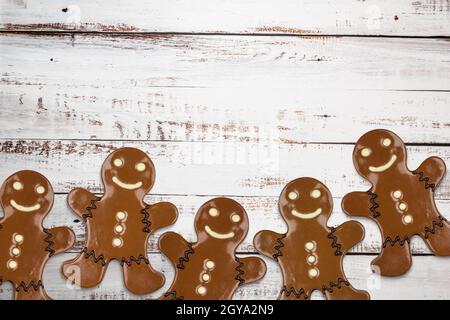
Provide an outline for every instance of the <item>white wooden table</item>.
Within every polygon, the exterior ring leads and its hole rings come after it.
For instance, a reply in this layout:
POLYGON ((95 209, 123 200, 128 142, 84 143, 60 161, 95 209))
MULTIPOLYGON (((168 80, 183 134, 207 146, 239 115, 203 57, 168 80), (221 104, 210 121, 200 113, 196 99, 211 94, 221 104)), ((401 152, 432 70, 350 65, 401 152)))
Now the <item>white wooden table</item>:
MULTIPOLYGON (((193 218, 198 207, 213 196, 224 195, 237 199, 248 211, 251 225, 248 237, 240 248, 241 254, 253 254, 252 237, 261 229, 286 230, 276 208, 278 194, 288 181, 301 176, 313 176, 327 184, 335 198, 335 212, 329 225, 335 225, 347 219, 340 209, 340 200, 348 191, 368 189, 368 183, 358 176, 352 164, 352 144, 366 131, 379 127, 394 130, 408 143, 410 168, 416 168, 427 156, 440 155, 450 166, 450 2, 446 0, 282 0, 133 0, 69 0, 0 0, 0 35, 0 177, 2 181, 14 171, 28 168, 39 171, 50 179, 57 194, 54 209, 45 222, 47 226, 69 225, 77 233, 77 243, 73 250, 51 259, 43 275, 47 291, 54 299, 133 299, 158 297, 169 285, 173 276, 172 266, 158 251, 156 243, 159 234, 151 239, 149 257, 155 268, 165 271, 167 282, 163 289, 149 296, 137 297, 124 290, 118 264, 112 264, 99 288, 85 290, 68 286, 59 273, 60 262, 73 257, 83 246, 84 226, 65 204, 66 195, 75 186, 87 187, 94 192, 102 193, 99 171, 103 160, 114 148, 133 145, 149 153, 157 168, 157 182, 148 201, 170 200, 180 208, 179 221, 169 229, 177 231, 190 240, 195 240, 193 218)), ((450 258, 434 258, 421 240, 413 241, 414 260, 412 271, 400 278, 381 278, 371 273, 370 262, 380 249, 380 234, 374 223, 360 219, 366 228, 366 238, 344 261, 345 270, 355 287, 369 290, 373 299, 450 299, 450 258)), ((267 260, 269 273, 260 282, 245 286, 234 296, 238 299, 275 299, 279 290, 281 275, 276 264, 267 260)), ((437 204, 443 215, 450 219, 450 179, 447 175, 437 192, 437 204)), ((0 288, 0 299, 10 299, 12 288, 6 284, 0 288)))

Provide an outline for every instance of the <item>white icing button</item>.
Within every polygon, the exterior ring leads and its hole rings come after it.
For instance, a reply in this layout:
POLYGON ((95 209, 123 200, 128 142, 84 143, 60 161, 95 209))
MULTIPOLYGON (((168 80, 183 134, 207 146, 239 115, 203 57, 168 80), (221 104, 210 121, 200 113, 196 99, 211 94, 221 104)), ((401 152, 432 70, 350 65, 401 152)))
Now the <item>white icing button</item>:
POLYGON ((137 163, 135 167, 137 171, 142 172, 146 169, 146 167, 144 163, 137 163))
POLYGON ((203 296, 205 295, 207 291, 206 287, 202 286, 198 286, 200 287, 197 287, 197 292, 199 295, 203 296))
POLYGON ((364 157, 369 157, 371 153, 372 152, 370 148, 365 148, 361 150, 361 155, 364 157))
POLYGON ((407 204, 403 202, 399 204, 399 208, 401 211, 405 211, 407 208, 407 204))
POLYGON ((308 272, 309 277, 312 278, 317 278, 319 273, 317 269, 315 268, 311 269, 309 269, 308 272))
POLYGON ((395 199, 400 199, 402 196, 403 195, 401 190, 398 190, 394 191, 393 195, 395 199))
POLYGON ((115 159, 113 162, 113 164, 117 167, 121 167, 123 165, 123 161, 120 159, 115 159))
POLYGON ((316 199, 320 197, 321 195, 321 194, 320 190, 316 189, 311 192, 311 196, 312 198, 316 198, 316 199))
POLYGON ((121 247, 123 243, 122 239, 120 238, 113 238, 113 239, 112 243, 113 247, 121 247))
POLYGON ((403 218, 403 222, 406 224, 411 224, 413 221, 413 217, 410 215, 405 215, 403 218))
POLYGON ((24 236, 20 234, 16 234, 14 237, 14 241, 17 243, 22 243, 24 240, 24 236))
POLYGON ((8 269, 12 270, 16 270, 18 266, 18 263, 17 262, 13 260, 9 260, 7 263, 7 265, 8 269))
POLYGON ((13 248, 12 248, 11 252, 13 256, 19 256, 21 252, 19 248, 15 247, 13 248))
POLYGON ((315 244, 312 242, 307 242, 305 245, 305 249, 308 251, 313 251, 315 248, 315 244))
POLYGON ((126 213, 121 211, 120 211, 116 213, 116 216, 117 220, 121 221, 125 220, 126 216, 126 213))
POLYGON ((44 194, 45 193, 45 189, 44 187, 39 185, 39 186, 36 187, 36 193, 40 194, 44 194))
POLYGON ((123 233, 124 229, 124 226, 120 224, 119 224, 115 226, 115 232, 119 234, 123 233))
POLYGON ((383 140, 383 146, 387 147, 391 145, 392 141, 391 139, 387 138, 383 140))
POLYGON ((298 194, 295 192, 291 192, 288 194, 288 198, 291 200, 296 200, 298 198, 298 194))
POLYGON ((210 270, 214 268, 215 267, 215 263, 211 260, 207 260, 205 264, 206 268, 210 270))
POLYGON ((13 183, 13 189, 19 191, 17 190, 22 190, 23 188, 23 184, 20 182, 17 181, 13 183))
POLYGON ((313 255, 309 255, 307 258, 308 263, 314 264, 316 261, 316 257, 313 255))
POLYGON ((215 208, 210 208, 209 210, 209 214, 210 216, 215 217, 219 215, 219 211, 215 208))
POLYGON ((236 223, 240 221, 241 219, 241 218, 238 214, 234 214, 231 216, 231 220, 236 223))
POLYGON ((210 275, 206 273, 205 272, 202 276, 202 280, 205 282, 208 282, 210 279, 210 275))

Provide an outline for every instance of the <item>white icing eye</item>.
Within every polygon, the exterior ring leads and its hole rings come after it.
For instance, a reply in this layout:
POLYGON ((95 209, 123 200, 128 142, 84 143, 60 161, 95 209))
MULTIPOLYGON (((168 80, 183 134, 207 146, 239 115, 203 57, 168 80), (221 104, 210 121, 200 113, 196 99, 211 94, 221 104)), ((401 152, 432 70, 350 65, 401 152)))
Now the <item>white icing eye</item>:
POLYGON ((231 220, 236 223, 240 221, 241 219, 241 218, 238 214, 234 214, 231 216, 231 220))
POLYGON ((371 155, 372 151, 370 148, 365 148, 361 150, 361 155, 364 157, 369 157, 371 155))
POLYGON ((321 191, 317 189, 316 189, 312 191, 310 195, 311 195, 312 198, 316 198, 316 199, 320 197, 321 195, 321 191))
POLYGON ((36 193, 40 194, 44 194, 45 192, 45 187, 41 186, 42 185, 37 185, 36 188, 36 193))
POLYGON ((121 167, 123 165, 123 161, 122 160, 117 158, 117 160, 116 158, 113 162, 114 166, 119 167, 121 167))
POLYGON ((146 168, 145 164, 141 162, 142 163, 137 163, 135 167, 137 171, 142 172, 146 169, 146 168))
POLYGON ((295 192, 291 192, 288 194, 288 198, 291 200, 296 200, 298 198, 298 194, 295 192))
POLYGON ((384 145, 382 146, 389 147, 391 145, 392 141, 391 139, 387 138, 385 139, 384 139, 382 143, 384 145))
POLYGON ((209 215, 213 217, 217 217, 219 215, 219 211, 215 208, 210 208, 208 214, 209 212, 209 215))
POLYGON ((17 181, 13 183, 13 189, 17 191, 18 191, 23 189, 23 184, 20 182, 17 181))

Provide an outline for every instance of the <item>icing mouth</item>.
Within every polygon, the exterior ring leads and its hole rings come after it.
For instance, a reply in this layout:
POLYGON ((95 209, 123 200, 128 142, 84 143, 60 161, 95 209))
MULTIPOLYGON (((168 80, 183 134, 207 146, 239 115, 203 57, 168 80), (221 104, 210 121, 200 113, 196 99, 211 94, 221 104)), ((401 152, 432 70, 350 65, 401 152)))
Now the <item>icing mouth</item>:
POLYGON ((118 178, 115 176, 113 176, 112 179, 113 182, 120 187, 124 189, 130 190, 134 190, 139 188, 142 186, 142 182, 140 181, 136 183, 132 184, 128 184, 123 182, 118 178))
POLYGON ((214 231, 207 225, 205 225, 205 231, 212 237, 218 239, 226 239, 233 238, 235 234, 234 232, 230 232, 225 234, 218 233, 214 231))
POLYGON ((14 200, 10 200, 10 203, 12 207, 19 211, 24 212, 32 212, 40 209, 40 205, 41 204, 37 203, 31 206, 26 206, 20 205, 14 200))
POLYGON ((397 157, 396 155, 392 155, 391 159, 386 163, 383 165, 377 167, 371 166, 369 166, 369 171, 376 173, 383 172, 387 170, 394 164, 397 159, 397 157))
POLYGON ((297 217, 301 219, 313 219, 322 213, 322 208, 319 208, 313 212, 309 213, 301 213, 294 209, 292 210, 292 214, 297 217))

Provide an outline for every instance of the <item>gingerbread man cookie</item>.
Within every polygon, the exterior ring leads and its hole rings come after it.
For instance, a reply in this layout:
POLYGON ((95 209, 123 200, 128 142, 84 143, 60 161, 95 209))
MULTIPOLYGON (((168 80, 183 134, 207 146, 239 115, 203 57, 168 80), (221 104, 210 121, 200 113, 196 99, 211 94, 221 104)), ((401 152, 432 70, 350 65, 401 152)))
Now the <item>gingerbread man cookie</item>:
POLYGON ((236 249, 247 235, 249 225, 247 214, 240 204, 233 200, 226 198, 216 198, 202 205, 195 218, 195 226, 198 237, 197 243, 190 243, 174 232, 169 232, 162 235, 159 242, 160 249, 167 256, 174 266, 176 270, 174 281, 169 291, 161 298, 167 300, 176 300, 180 299, 193 300, 208 300, 231 299, 237 288, 244 284, 254 282, 263 277, 266 271, 266 265, 262 259, 255 257, 238 258, 235 254, 236 249))
POLYGON ((49 258, 72 247, 76 236, 69 228, 63 227, 49 229, 43 228, 43 221, 53 206, 54 196, 53 190, 49 181, 39 173, 27 170, 17 172, 6 179, 0 190, 0 199, 4 212, 4 216, 0 221, 0 286, 3 281, 8 281, 12 283, 14 288, 14 298, 18 300, 45 300, 50 299, 45 292, 42 277, 44 267, 49 258))
POLYGON ((148 294, 162 287, 165 281, 164 276, 152 268, 147 257, 147 244, 149 236, 157 230, 173 224, 177 218, 178 212, 175 206, 170 203, 165 202, 149 205, 144 202, 144 197, 151 189, 155 180, 155 168, 149 157, 143 152, 134 148, 123 148, 117 150, 109 155, 102 166, 102 178, 105 189, 104 197, 98 197, 84 189, 78 188, 71 191, 68 197, 68 203, 74 212, 84 219, 87 227, 87 237, 85 247, 78 257, 63 264, 62 271, 65 277, 85 288, 93 287, 99 284, 102 280, 109 262, 114 259, 119 261, 123 269, 125 285, 130 292, 137 294, 148 294))
POLYGON ((355 221, 346 222, 336 228, 329 228, 326 223, 332 211, 333 202, 331 194, 327 187, 318 180, 311 178, 299 178, 287 184, 281 194, 279 201, 279 210, 288 227, 287 234, 279 234, 269 230, 261 231, 255 236, 254 245, 258 251, 279 263, 283 276, 283 286, 280 292, 279 299, 284 300, 309 300, 314 290, 320 290, 329 299, 370 299, 367 292, 353 288, 345 276, 342 265, 344 255, 364 238, 364 229, 361 224, 355 221))
POLYGON ((353 158, 354 164, 359 174, 372 184, 372 188, 367 192, 354 192, 346 195, 342 202, 342 208, 349 216, 361 216, 374 220, 380 228, 383 240, 381 254, 371 263, 374 271, 386 276, 398 276, 404 274, 410 269, 412 262, 410 247, 410 241, 413 236, 421 236, 435 255, 450 256, 450 224, 439 214, 434 201, 434 193, 436 188, 445 174, 445 164, 440 158, 434 157, 426 159, 415 172, 409 170, 406 163, 406 149, 402 140, 395 133, 385 130, 375 130, 367 133, 359 139, 353 152, 353 158))

